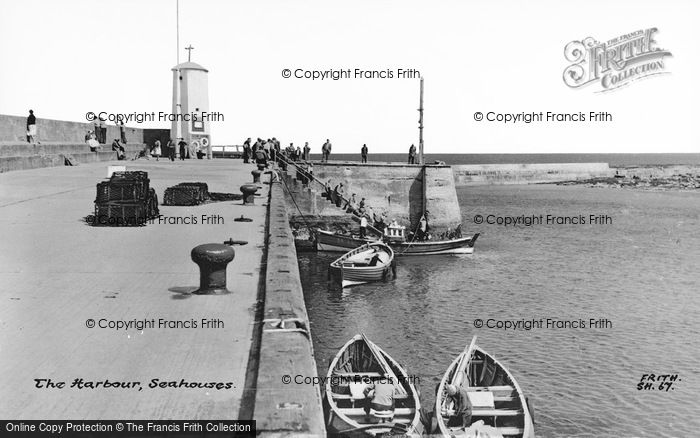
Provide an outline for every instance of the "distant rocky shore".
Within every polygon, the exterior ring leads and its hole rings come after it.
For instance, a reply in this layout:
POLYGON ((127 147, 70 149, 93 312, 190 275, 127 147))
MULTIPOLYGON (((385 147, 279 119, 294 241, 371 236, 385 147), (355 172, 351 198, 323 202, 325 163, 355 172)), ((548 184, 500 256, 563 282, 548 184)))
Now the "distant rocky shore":
POLYGON ((700 166, 678 165, 680 166, 652 166, 616 168, 614 177, 600 177, 571 181, 558 182, 557 185, 582 185, 590 187, 607 187, 656 191, 700 190, 700 166))

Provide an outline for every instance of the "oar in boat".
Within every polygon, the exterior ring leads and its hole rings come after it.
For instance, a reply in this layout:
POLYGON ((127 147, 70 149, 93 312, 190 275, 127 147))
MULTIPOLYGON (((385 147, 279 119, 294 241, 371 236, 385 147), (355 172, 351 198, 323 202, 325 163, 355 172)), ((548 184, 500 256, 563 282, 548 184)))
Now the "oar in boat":
MULTIPOLYGON (((458 371, 463 370, 465 361, 469 361, 471 357, 471 353, 476 345, 477 336, 475 334, 470 344, 466 348, 463 354, 459 363, 458 363, 452 378, 452 385, 459 386, 462 382, 462 378, 465 378, 464 373, 458 371)), ((466 370, 467 374, 469 370, 466 370)))
MULTIPOLYGON (((468 344, 461 356, 459 361, 454 368, 450 383, 456 386, 460 385, 462 380, 461 379, 465 377, 460 370, 466 365, 463 364, 471 358, 471 354, 475 347, 477 337, 475 334, 470 344, 468 344)), ((450 401, 450 398, 444 396, 445 390, 445 386, 448 382, 443 377, 438 389, 437 394, 441 399, 440 407, 436 405, 436 415, 440 415, 440 413, 451 409, 448 405, 450 401)))

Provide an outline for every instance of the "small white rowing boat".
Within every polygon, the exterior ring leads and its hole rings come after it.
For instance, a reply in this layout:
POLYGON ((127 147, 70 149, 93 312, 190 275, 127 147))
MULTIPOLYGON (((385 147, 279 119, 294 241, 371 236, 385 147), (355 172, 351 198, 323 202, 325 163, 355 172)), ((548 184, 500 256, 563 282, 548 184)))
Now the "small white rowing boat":
POLYGON ((348 252, 330 264, 331 273, 340 277, 343 288, 354 285, 370 282, 385 280, 389 275, 394 258, 394 253, 391 247, 381 242, 371 242, 354 249, 348 252))

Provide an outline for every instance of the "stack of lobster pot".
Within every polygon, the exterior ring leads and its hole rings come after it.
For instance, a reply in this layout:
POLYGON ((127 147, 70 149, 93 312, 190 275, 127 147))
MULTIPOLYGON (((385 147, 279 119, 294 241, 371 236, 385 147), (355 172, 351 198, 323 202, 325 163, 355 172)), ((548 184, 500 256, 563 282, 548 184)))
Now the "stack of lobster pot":
POLYGON ((95 202, 95 219, 92 225, 131 226, 145 225, 148 220, 158 216, 158 200, 154 189, 149 187, 148 173, 141 171, 125 171, 123 172, 114 172, 109 180, 97 183, 97 194, 95 202))
POLYGON ((167 188, 164 194, 163 205, 174 206, 190 206, 200 204, 210 199, 210 197, 207 184, 202 182, 184 182, 172 187, 167 188))

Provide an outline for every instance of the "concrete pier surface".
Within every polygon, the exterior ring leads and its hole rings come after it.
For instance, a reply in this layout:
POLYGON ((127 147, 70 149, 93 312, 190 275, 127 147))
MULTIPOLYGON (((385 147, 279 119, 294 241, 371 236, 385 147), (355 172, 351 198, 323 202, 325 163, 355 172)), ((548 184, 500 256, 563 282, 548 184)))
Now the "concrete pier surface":
POLYGON ((239 186, 252 181, 253 166, 230 160, 151 161, 93 163, 76 167, 54 167, 0 174, 0 384, 4 401, 0 406, 0 419, 238 419, 253 406, 245 387, 254 339, 256 308, 264 259, 268 185, 264 183, 254 206, 244 206, 241 201, 227 201, 188 207, 161 206, 165 188, 181 182, 206 182, 211 192, 240 193, 239 186), (161 214, 197 224, 151 224, 141 227, 91 227, 82 219, 93 212, 97 183, 106 178, 108 164, 126 165, 127 170, 146 170, 158 196, 161 214), (189 256, 193 247, 205 243, 221 243, 230 238, 248 241, 246 246, 234 246, 236 257, 228 266, 227 281, 231 295, 192 295, 199 283, 199 269, 189 256), (91 319, 99 326, 125 321, 152 323, 142 329, 88 328, 91 319), (76 378, 89 382, 131 383, 132 388, 71 387, 76 378), (53 384, 65 383, 65 387, 37 388, 35 379, 50 379, 53 384), (167 386, 149 388, 155 378, 167 386), (233 222, 243 214, 253 222, 233 222), (186 387, 193 384, 209 384, 214 387, 186 387))

